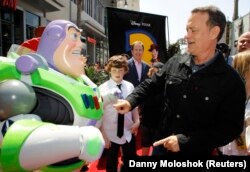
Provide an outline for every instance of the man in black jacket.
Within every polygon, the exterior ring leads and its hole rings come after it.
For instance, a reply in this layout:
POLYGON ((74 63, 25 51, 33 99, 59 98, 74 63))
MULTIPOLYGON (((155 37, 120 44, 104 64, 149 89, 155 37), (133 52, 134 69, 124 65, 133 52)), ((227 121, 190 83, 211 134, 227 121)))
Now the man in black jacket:
POLYGON ((216 45, 222 36, 225 28, 226 20, 225 16, 216 6, 207 6, 193 9, 187 23, 186 29, 187 33, 185 37, 187 41, 189 54, 173 57, 165 64, 160 73, 153 76, 152 80, 146 80, 137 87, 132 94, 127 97, 126 100, 120 100, 114 106, 119 113, 124 113, 132 109, 149 97, 156 91, 164 91, 165 111, 161 133, 158 141, 154 143, 154 147, 153 154, 205 155, 210 155, 215 148, 226 144, 239 136, 243 129, 244 112, 246 96, 244 84, 238 74, 226 63, 222 54, 216 50, 216 45))

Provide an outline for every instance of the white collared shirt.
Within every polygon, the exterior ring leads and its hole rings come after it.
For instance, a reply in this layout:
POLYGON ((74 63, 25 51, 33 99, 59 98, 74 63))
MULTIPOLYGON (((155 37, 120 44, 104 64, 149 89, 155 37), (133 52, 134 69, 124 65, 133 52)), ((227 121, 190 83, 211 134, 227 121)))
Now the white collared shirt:
MULTIPOLYGON (((111 141, 118 144, 125 144, 127 140, 129 142, 130 142, 132 137, 131 130, 131 128, 134 122, 133 123, 132 113, 131 111, 125 114, 124 117, 124 134, 120 139, 117 135, 117 132, 118 114, 116 110, 113 106, 113 102, 104 106, 104 111, 103 116, 101 120, 101 127, 110 141, 111 141)), ((100 85, 99 88, 101 95, 106 94, 111 90, 115 88, 117 88, 117 83, 116 83, 111 79, 109 79, 109 80, 100 85)), ((133 84, 127 81, 123 80, 122 80, 121 84, 122 84, 121 88, 122 92, 122 97, 126 98, 134 89, 134 88, 133 84)))
POLYGON ((138 76, 139 82, 141 80, 142 66, 142 62, 138 62, 135 58, 133 58, 136 68, 138 76))

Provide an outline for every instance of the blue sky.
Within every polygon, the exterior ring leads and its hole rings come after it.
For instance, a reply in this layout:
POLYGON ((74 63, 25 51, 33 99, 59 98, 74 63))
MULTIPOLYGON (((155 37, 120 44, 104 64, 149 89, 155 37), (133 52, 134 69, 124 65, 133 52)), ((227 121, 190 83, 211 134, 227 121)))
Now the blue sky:
MULTIPOLYGON (((214 5, 218 7, 223 11, 226 16, 227 20, 232 21, 233 12, 234 4, 234 0, 140 0, 140 11, 143 12, 161 15, 166 16, 168 17, 169 29, 169 33, 170 43, 175 43, 179 38, 183 38, 186 33, 186 24, 187 20, 190 15, 190 11, 194 8, 199 6, 210 5, 214 5)), ((239 0, 239 16, 243 16, 250 12, 250 0, 239 0)))

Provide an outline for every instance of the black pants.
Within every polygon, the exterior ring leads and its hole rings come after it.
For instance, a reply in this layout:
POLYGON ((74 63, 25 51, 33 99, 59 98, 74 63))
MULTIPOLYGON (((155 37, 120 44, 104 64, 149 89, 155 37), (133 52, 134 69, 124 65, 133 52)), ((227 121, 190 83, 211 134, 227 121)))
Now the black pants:
POLYGON ((136 155, 136 150, 135 137, 136 136, 132 135, 132 138, 130 142, 128 143, 127 141, 126 143, 122 145, 111 142, 111 146, 108 150, 107 148, 107 157, 106 172, 117 172, 118 162, 118 158, 120 147, 122 148, 122 154, 123 156, 127 156, 136 155))

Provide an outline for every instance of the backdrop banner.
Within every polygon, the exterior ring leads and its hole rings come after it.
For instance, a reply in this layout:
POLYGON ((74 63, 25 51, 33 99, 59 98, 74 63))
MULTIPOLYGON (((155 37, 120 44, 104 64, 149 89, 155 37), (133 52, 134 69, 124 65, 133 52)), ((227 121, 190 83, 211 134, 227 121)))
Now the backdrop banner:
POLYGON ((109 48, 109 52, 110 56, 125 53, 131 56, 130 45, 135 41, 142 41, 144 44, 144 54, 143 59, 146 63, 151 64, 151 58, 152 58, 151 54, 148 50, 150 49, 150 45, 154 43, 158 45, 159 49, 159 56, 161 61, 165 63, 166 53, 166 16, 164 16, 127 10, 108 7, 106 9, 107 16, 106 29, 106 33, 108 36, 109 48))

